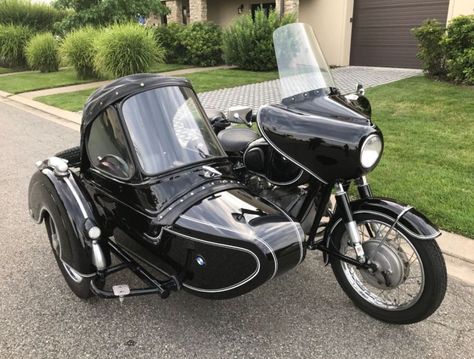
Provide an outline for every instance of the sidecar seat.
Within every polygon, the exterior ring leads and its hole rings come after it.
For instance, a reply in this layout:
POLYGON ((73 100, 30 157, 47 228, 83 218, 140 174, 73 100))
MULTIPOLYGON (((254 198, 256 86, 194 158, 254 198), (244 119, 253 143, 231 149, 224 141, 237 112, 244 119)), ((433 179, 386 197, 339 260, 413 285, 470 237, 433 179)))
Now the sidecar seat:
POLYGON ((226 152, 241 152, 245 150, 250 143, 254 141, 260 137, 257 133, 247 128, 229 128, 218 133, 218 138, 223 147, 226 152))

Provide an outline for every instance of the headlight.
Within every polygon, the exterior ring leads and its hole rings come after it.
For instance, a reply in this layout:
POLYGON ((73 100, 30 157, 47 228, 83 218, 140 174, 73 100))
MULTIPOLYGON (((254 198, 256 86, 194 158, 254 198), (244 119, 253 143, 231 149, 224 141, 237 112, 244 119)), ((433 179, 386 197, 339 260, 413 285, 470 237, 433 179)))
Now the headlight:
POLYGON ((361 164, 365 169, 369 169, 376 163, 380 156, 382 151, 382 147, 383 147, 381 138, 378 135, 374 134, 367 137, 362 146, 360 154, 360 158, 361 164))

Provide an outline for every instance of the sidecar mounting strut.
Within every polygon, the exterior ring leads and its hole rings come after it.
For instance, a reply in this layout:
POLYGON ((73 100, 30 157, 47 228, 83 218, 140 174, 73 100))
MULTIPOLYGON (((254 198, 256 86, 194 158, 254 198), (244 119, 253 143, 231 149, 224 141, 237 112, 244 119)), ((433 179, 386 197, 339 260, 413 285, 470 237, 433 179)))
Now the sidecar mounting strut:
POLYGON ((367 263, 367 261, 363 263, 361 263, 357 260, 350 257, 342 254, 337 251, 330 248, 328 248, 324 245, 323 240, 321 240, 307 247, 310 250, 319 250, 328 255, 338 258, 338 259, 353 265, 358 268, 367 269, 371 268, 371 265, 367 263))
POLYGON ((108 245, 112 253, 120 260, 119 264, 109 267, 102 271, 98 271, 98 275, 92 280, 90 286, 93 293, 99 297, 107 299, 120 298, 111 290, 107 290, 99 289, 97 282, 100 281, 104 281, 110 275, 126 269, 130 270, 149 287, 130 289, 129 294, 126 295, 127 297, 151 294, 157 294, 164 299, 170 295, 170 291, 179 289, 180 285, 178 279, 173 277, 163 281, 156 278, 132 258, 122 249, 118 245, 111 241, 108 241, 108 245))

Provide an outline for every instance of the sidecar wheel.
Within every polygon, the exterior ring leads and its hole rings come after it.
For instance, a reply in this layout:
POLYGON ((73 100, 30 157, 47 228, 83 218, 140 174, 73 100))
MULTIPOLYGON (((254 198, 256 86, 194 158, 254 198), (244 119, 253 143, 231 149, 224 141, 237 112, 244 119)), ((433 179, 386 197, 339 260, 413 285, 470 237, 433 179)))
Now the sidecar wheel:
MULTIPOLYGON (((374 318, 390 323, 399 324, 408 324, 417 322, 425 319, 435 312, 440 305, 445 295, 447 284, 447 274, 444 260, 441 252, 435 240, 420 240, 413 237, 408 232, 401 229, 394 229, 389 232, 392 222, 384 217, 376 214, 357 214, 355 218, 361 237, 363 247, 367 257, 373 255, 373 259, 377 266, 377 270, 358 269, 354 266, 333 257, 331 261, 332 268, 336 278, 344 291, 358 307, 374 318), (386 241, 381 241, 386 236, 386 241)), ((354 247, 349 245, 349 237, 343 224, 337 226, 332 235, 331 245, 345 255, 356 258, 354 247)))
MULTIPOLYGON (((75 295, 82 299, 86 299, 92 296, 92 293, 90 289, 90 282, 92 278, 83 276, 69 265, 61 260, 60 256, 61 250, 60 238, 65 235, 65 229, 63 226, 63 222, 58 214, 45 213, 44 220, 48 236, 53 253, 59 268, 66 282, 75 295)), ((89 273, 94 270, 86 257, 82 259, 79 269, 85 273, 89 273)))

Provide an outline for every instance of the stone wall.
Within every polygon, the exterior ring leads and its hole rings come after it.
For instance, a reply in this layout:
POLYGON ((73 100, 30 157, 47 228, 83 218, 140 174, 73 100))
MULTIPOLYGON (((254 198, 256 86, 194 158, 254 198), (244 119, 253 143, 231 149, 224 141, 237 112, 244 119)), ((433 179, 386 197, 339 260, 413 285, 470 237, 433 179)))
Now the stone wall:
POLYGON ((206 21, 207 19, 207 0, 189 0, 189 5, 190 21, 191 23, 201 21, 206 21))
POLYGON ((182 10, 182 1, 180 0, 172 0, 170 1, 166 1, 166 5, 170 10, 171 11, 169 15, 167 15, 167 22, 170 23, 183 23, 182 10))
MULTIPOLYGON (((299 0, 284 0, 284 3, 283 14, 294 13, 295 13, 298 18, 299 10, 299 0)), ((275 0, 276 7, 275 9, 278 15, 281 13, 280 6, 281 1, 279 0, 275 0)))

